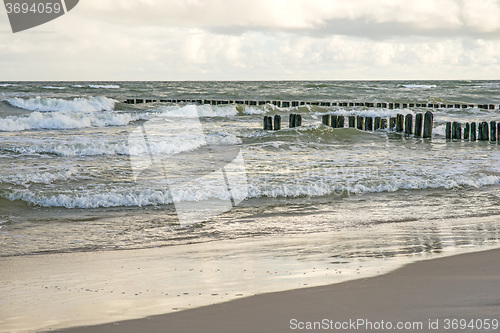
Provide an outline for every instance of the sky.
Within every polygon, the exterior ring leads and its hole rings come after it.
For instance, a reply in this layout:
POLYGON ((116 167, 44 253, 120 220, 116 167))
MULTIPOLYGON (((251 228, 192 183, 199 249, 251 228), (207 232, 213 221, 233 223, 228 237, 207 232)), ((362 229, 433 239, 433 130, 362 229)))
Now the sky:
POLYGON ((64 16, 36 28, 13 34, 4 8, 0 8, 0 81, 32 80, 109 81, 134 80, 442 80, 465 79, 500 79, 500 0, 198 0, 80 0, 79 4, 64 16))

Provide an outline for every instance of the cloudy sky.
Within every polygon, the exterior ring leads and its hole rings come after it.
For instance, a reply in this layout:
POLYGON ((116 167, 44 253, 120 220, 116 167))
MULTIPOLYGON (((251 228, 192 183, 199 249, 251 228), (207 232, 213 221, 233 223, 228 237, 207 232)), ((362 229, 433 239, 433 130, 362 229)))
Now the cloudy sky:
POLYGON ((80 0, 78 6, 62 17, 39 27, 15 34, 11 32, 6 10, 0 9, 0 80, 278 80, 329 80, 450 79, 500 79, 500 0, 199 0, 80 0))

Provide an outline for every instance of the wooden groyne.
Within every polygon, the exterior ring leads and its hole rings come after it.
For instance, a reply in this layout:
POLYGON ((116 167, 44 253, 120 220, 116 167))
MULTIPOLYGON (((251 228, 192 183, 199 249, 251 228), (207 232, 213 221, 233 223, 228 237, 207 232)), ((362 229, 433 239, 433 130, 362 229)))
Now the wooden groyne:
MULTIPOLYGON (((433 125, 433 112, 428 111, 424 114, 419 113, 416 116, 415 126, 413 120, 413 115, 409 114, 405 116, 400 114, 395 117, 389 118, 389 126, 391 130, 406 134, 414 134, 419 137, 430 138, 432 137, 433 125)), ((388 121, 387 119, 379 116, 374 117, 352 116, 348 116, 348 127, 366 131, 370 131, 383 130, 387 129, 388 121)), ((344 116, 332 115, 322 115, 322 123, 333 128, 343 128, 345 124, 344 116)))
POLYGON ((500 142, 500 122, 493 121, 489 122, 482 122, 478 123, 474 122, 468 122, 464 124, 457 122, 447 122, 446 125, 445 135, 447 140, 460 140, 475 141, 483 141, 500 142))
MULTIPOLYGON (((500 105, 490 104, 472 104, 456 103, 452 104, 432 103, 370 102, 322 101, 302 101, 294 100, 290 101, 276 100, 229 100, 207 99, 176 99, 154 98, 128 98, 123 103, 130 104, 159 103, 192 103, 202 105, 228 105, 232 104, 253 106, 272 105, 282 108, 291 108, 310 105, 324 107, 354 107, 396 109, 418 108, 439 109, 465 109, 476 108, 486 110, 500 110, 500 105)), ((395 117, 386 118, 377 116, 378 117, 349 116, 327 115, 322 115, 322 123, 333 128, 342 128, 346 126, 360 130, 369 131, 384 130, 388 128, 394 132, 426 138, 432 138, 434 115, 430 110, 423 114, 418 112, 414 118, 412 114, 403 115, 398 113, 395 117)), ((447 140, 487 141, 500 142, 500 122, 492 121, 488 122, 472 122, 468 123, 450 122, 446 123, 445 136, 447 140)), ((266 130, 280 130, 282 126, 282 120, 280 114, 273 117, 265 115, 262 127, 266 130)), ((302 125, 302 116, 298 114, 289 114, 289 128, 294 128, 302 125)))
POLYGON ((330 107, 334 106, 343 107, 357 107, 380 108, 396 109, 417 108, 430 108, 437 109, 450 108, 461 109, 476 108, 488 110, 493 110, 500 109, 500 105, 490 104, 472 104, 456 103, 452 104, 432 103, 400 103, 396 102, 392 103, 382 102, 354 102, 332 101, 294 101, 272 100, 229 100, 207 99, 175 99, 153 98, 127 98, 123 103, 130 104, 159 103, 191 103, 213 105, 221 105, 236 104, 254 106, 259 106, 268 104, 283 108, 296 107, 309 105, 316 106, 330 107))
MULTIPOLYGON (((389 123, 389 129, 395 132, 425 138, 432 138, 433 131, 434 115, 430 110, 423 114, 419 113, 414 116, 410 114, 405 115, 399 114, 388 119, 382 117, 348 116, 346 125, 350 128, 355 128, 362 131, 369 131, 386 130, 389 123)), ((458 122, 446 122, 445 136, 447 140, 486 141, 496 142, 500 143, 500 122, 494 121, 488 122, 468 122, 463 124, 458 122)), ((329 126, 333 128, 341 128, 345 127, 345 117, 337 115, 323 115, 321 119, 323 125, 329 126)), ((301 115, 291 114, 289 125, 290 128, 301 126, 302 123, 295 122, 295 119, 301 115)), ((272 117, 264 116, 264 130, 270 130, 274 129, 269 125, 272 121, 272 117)), ((275 115, 275 122, 277 117, 282 117, 275 115)))

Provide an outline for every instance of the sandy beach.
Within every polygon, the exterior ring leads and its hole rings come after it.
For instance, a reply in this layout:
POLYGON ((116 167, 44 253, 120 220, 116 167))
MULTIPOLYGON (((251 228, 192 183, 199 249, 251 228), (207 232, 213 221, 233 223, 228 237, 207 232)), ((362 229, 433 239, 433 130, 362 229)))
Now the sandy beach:
POLYGON ((69 329, 65 332, 210 332, 273 332, 314 331, 305 329, 317 322, 323 323, 323 330, 331 330, 337 325, 344 325, 340 331, 400 331, 447 332, 451 331, 472 332, 497 332, 500 318, 500 264, 500 249, 487 251, 465 254, 414 263, 384 275, 326 286, 259 295, 216 305, 159 316, 98 326, 69 329), (470 326, 462 330, 452 325, 460 325, 460 320, 470 326), (401 330, 395 325, 403 325, 401 330))
MULTIPOLYGON (((368 229, 346 228, 334 232, 266 237, 260 237, 147 249, 66 253, 5 257, 0 258, 0 332, 47 331, 122 322, 117 328, 131 327, 131 331, 137 330, 134 325, 159 325, 146 331, 198 332, 198 325, 215 332, 224 330, 234 331, 231 325, 248 322, 250 332, 255 322, 273 326, 259 331, 285 331, 290 329, 290 320, 308 321, 328 318, 345 321, 360 316, 379 320, 432 318, 437 315, 450 315, 456 310, 456 315, 498 313, 498 294, 496 294, 498 250, 451 257, 455 255, 498 248, 498 231, 493 226, 496 216, 472 219, 460 219, 422 222, 417 229, 406 223, 379 224, 368 229), (217 318, 212 322, 193 318, 217 318), (383 275, 409 265, 393 274, 383 275)), ((111 329, 112 325, 85 329, 111 329)))

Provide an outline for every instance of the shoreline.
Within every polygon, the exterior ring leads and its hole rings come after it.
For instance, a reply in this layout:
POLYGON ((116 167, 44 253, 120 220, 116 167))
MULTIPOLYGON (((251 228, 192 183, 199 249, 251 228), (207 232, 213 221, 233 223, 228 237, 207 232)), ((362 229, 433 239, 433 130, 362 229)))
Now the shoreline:
POLYGON ((469 218, 422 222, 417 225, 402 222, 374 225, 369 228, 343 228, 336 231, 303 235, 280 235, 138 250, 65 253, 0 258, 0 331, 23 332, 63 329, 71 327, 97 325, 178 312, 258 295, 328 285, 381 275, 413 262, 500 247, 496 216, 469 218))
MULTIPOLYGON (((383 275, 324 286, 299 289, 253 296, 238 300, 169 314, 96 326, 80 327, 61 330, 69 333, 130 332, 144 331, 151 332, 242 332, 278 332, 305 331, 299 328, 328 319, 330 324, 355 321, 362 326, 355 331, 377 331, 366 325, 381 325, 403 323, 416 325, 421 324, 424 331, 440 332, 451 331, 446 328, 449 320, 457 319, 474 320, 475 325, 498 322, 500 318, 500 267, 498 263, 500 256, 500 249, 468 253, 415 262, 383 275), (363 324, 357 320, 364 320, 363 324)), ((469 328, 467 332, 479 331, 469 328)))

